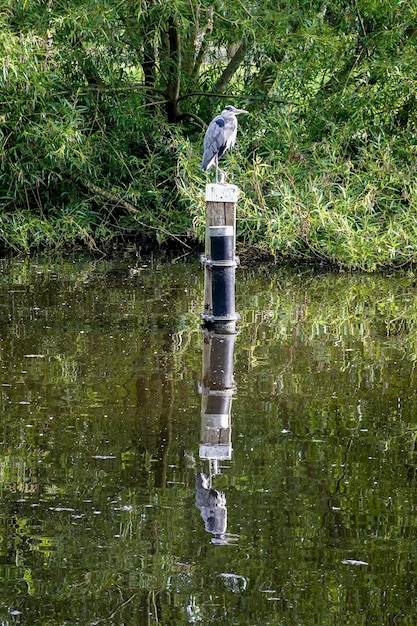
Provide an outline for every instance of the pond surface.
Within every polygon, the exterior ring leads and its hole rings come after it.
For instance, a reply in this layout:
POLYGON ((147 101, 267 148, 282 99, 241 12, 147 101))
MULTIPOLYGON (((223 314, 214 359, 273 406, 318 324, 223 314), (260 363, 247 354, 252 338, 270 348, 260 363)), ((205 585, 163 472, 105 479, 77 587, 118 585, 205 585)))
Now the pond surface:
POLYGON ((203 296, 203 272, 198 262, 170 264, 82 260, 53 261, 5 261, 0 264, 0 624, 42 625, 225 624, 244 625, 412 625, 416 624, 417 566, 416 422, 417 296, 415 275, 383 276, 319 274, 307 271, 237 269, 237 309, 241 315, 239 334, 219 339, 228 360, 224 370, 212 357, 229 382, 214 395, 227 409, 207 410, 207 379, 202 380, 203 347, 213 341, 199 330, 203 296), (217 419, 223 424, 218 445, 211 440, 217 419))

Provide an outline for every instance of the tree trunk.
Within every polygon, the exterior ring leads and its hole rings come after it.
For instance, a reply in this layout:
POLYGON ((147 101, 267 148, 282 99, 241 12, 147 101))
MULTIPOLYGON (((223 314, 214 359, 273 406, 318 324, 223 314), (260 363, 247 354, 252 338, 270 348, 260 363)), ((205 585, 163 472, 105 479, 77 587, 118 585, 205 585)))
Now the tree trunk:
POLYGON ((213 90, 218 93, 223 93, 239 67, 243 61, 247 53, 251 46, 249 43, 244 43, 242 42, 231 59, 218 80, 213 90))
POLYGON ((179 99, 181 80, 181 41, 178 28, 173 17, 170 17, 168 21, 167 44, 168 44, 167 65, 166 69, 167 75, 166 98, 167 99, 166 106, 167 117, 169 123, 174 123, 178 121, 180 117, 179 99))

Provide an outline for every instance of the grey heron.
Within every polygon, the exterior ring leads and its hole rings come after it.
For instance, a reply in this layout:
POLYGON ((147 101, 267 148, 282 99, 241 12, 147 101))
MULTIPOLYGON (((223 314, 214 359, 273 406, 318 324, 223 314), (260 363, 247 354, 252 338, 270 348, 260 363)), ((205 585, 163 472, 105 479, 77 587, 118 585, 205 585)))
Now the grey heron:
POLYGON ((219 170, 221 174, 221 184, 225 179, 225 172, 218 167, 218 160, 227 149, 231 148, 235 145, 238 125, 236 115, 244 113, 248 113, 248 111, 229 105, 218 115, 212 120, 208 127, 204 138, 203 157, 201 169, 205 171, 209 170, 214 164, 216 168, 216 182, 219 182, 219 170))

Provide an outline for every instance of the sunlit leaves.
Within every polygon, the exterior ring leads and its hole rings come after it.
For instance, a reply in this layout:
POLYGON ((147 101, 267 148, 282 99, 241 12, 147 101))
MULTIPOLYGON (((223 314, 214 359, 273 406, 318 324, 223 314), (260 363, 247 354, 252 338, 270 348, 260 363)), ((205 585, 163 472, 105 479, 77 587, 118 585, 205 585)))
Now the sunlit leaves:
POLYGON ((202 234, 204 204, 202 193, 204 181, 199 170, 202 125, 222 107, 224 91, 232 102, 251 108, 251 115, 241 122, 237 150, 227 156, 230 178, 241 187, 239 234, 244 241, 288 258, 313 258, 347 267, 370 269, 417 260, 414 245, 416 112, 417 104, 414 75, 417 59, 415 9, 410 2, 349 1, 336 8, 314 0, 283 2, 241 0, 233 4, 219 0, 151 0, 60 2, 7 0, 0 16, 1 85, 0 132, 0 197, 4 203, 3 245, 27 250, 43 242, 54 243, 47 234, 52 219, 55 233, 62 233, 71 224, 66 243, 77 230, 71 218, 80 217, 77 240, 88 246, 140 231, 160 242, 202 234), (14 228, 18 214, 45 232, 21 237, 14 228), (245 54, 229 75, 223 73, 239 47, 245 54))

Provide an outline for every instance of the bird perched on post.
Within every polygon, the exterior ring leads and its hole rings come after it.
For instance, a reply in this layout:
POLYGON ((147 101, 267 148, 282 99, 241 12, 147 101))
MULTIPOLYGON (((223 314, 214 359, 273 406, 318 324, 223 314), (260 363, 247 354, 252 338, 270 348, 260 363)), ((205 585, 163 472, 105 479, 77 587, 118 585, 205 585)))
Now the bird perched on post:
POLYGON ((205 171, 209 170, 214 164, 216 168, 216 182, 219 182, 219 170, 221 174, 221 183, 224 183, 226 173, 218 167, 218 160, 228 148, 232 148, 235 144, 238 125, 236 115, 243 113, 248 113, 248 111, 229 105, 218 115, 212 120, 207 129, 204 140, 204 147, 202 164, 201 169, 205 171))

